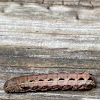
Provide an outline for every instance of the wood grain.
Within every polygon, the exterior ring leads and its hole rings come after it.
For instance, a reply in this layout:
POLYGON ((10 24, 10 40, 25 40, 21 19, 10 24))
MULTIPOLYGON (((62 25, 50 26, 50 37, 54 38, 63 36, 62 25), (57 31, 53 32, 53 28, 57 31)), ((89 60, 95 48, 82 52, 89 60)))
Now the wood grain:
POLYGON ((100 5, 100 1, 98 0, 0 0, 2 2, 21 2, 21 4, 24 3, 35 3, 42 4, 46 4, 50 6, 55 5, 77 5, 86 6, 90 6, 91 8, 92 5, 96 7, 99 7, 100 5))
POLYGON ((65 100, 65 98, 72 100, 77 100, 96 99, 100 99, 99 92, 100 94, 100 37, 100 21, 100 7, 99 9, 100 2, 99 0, 91 1, 94 3, 94 7, 95 8, 91 9, 91 4, 87 1, 82 0, 78 6, 78 0, 66 0, 65 5, 61 5, 61 2, 55 2, 48 10, 47 8, 46 0, 44 4, 38 3, 31 3, 33 2, 28 3, 23 1, 23 5, 17 0, 13 2, 0 2, 0 87, 0 99, 8 99, 6 100, 16 99, 21 100, 26 99, 30 100, 34 98, 38 100, 55 100, 65 100), (49 73, 53 72, 87 72, 92 74, 95 76, 97 84, 97 88, 90 91, 84 91, 80 92, 72 91, 56 91, 54 94, 52 91, 47 92, 20 94, 13 94, 9 95, 4 92, 3 87, 5 81, 13 77, 17 77, 21 75, 34 74, 49 73))

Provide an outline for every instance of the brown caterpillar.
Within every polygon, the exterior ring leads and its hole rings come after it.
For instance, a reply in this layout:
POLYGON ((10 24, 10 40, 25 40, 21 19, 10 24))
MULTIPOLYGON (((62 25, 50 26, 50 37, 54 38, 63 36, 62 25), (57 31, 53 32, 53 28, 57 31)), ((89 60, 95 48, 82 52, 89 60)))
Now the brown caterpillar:
POLYGON ((23 92, 32 91, 36 91, 41 90, 39 91, 55 90, 61 89, 62 90, 66 90, 70 89, 75 90, 89 90, 95 87, 96 87, 95 79, 91 74, 87 73, 50 73, 48 74, 31 75, 27 75, 18 77, 15 77, 7 81, 6 82, 4 86, 4 88, 5 92, 9 93, 10 92, 23 92))

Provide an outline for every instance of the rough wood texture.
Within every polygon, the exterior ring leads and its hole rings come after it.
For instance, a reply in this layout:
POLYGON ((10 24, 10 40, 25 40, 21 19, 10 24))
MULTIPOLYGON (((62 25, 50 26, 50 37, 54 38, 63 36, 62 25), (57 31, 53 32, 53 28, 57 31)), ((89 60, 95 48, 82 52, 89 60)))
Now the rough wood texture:
POLYGON ((78 0, 66 0, 67 4, 65 6, 61 5, 53 5, 48 9, 48 5, 39 3, 30 3, 24 2, 23 5, 19 2, 0 2, 0 99, 3 100, 7 99, 8 100, 34 100, 32 99, 39 100, 65 100, 66 98, 70 100, 93 100, 91 99, 100 100, 100 28, 100 10, 99 6, 100 2, 99 0, 91 1, 95 3, 94 8, 91 8, 91 4, 82 0, 78 6, 78 0), (44 92, 34 93, 10 94, 6 94, 3 89, 4 82, 9 79, 13 77, 23 75, 29 74, 50 73, 54 72, 87 72, 93 74, 96 79, 97 83, 97 88, 90 91, 60 91, 52 92, 54 91, 44 92))
POLYGON ((96 7, 100 6, 100 1, 98 0, 0 0, 2 3, 2 1, 5 2, 18 2, 31 3, 36 3, 43 4, 54 5, 52 4, 57 5, 75 5, 88 6, 96 6, 96 7))

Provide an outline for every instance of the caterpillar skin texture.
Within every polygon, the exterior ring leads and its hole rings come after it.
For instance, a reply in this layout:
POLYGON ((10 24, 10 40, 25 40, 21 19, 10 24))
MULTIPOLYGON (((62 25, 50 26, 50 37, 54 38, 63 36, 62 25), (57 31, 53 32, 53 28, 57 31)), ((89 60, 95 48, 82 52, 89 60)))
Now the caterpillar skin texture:
POLYGON ((17 77, 15 77, 7 81, 6 82, 4 86, 4 88, 5 92, 9 93, 20 92, 35 91, 35 92, 39 90, 40 91, 55 90, 61 89, 62 90, 66 90, 70 89, 75 90, 89 90, 95 87, 96 87, 95 79, 91 74, 87 73, 80 73, 82 74, 78 73, 49 73, 51 74, 46 74, 32 75, 28 75, 17 77))

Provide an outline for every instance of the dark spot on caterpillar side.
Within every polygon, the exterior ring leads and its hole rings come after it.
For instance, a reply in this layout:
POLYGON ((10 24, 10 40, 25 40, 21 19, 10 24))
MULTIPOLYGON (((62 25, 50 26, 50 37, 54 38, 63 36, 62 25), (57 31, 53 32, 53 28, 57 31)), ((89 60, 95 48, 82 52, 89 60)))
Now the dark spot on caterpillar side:
POLYGON ((82 78, 77 79, 80 81, 85 80, 82 78))
POLYGON ((92 81, 93 79, 90 77, 88 80, 92 81))
POLYGON ((39 79, 39 81, 43 81, 45 80, 39 79))
POLYGON ((87 87, 91 87, 90 83, 88 86, 87 84, 87 87))
POLYGON ((58 89, 58 85, 55 85, 50 88, 52 90, 57 90, 58 89))
POLYGON ((35 80, 30 80, 30 82, 35 82, 35 80))
POLYGON ((32 86, 32 91, 37 91, 38 90, 38 86, 34 86, 33 88, 32 86))
POLYGON ((91 84, 87 84, 89 85, 86 85, 86 89, 92 89, 91 84))
POLYGON ((64 78, 60 78, 59 81, 62 80, 64 80, 64 78))
POLYGON ((75 86, 72 86, 72 90, 77 90, 77 85, 73 85, 75 86))
POLYGON ((71 81, 76 80, 74 78, 70 78, 69 81, 71 81))
POLYGON ((24 90, 28 90, 30 88, 28 87, 21 87, 23 91, 24 90))
POLYGON ((80 90, 84 90, 85 88, 85 84, 81 85, 78 85, 78 89, 80 90))
POLYGON ((71 86, 69 85, 64 85, 63 87, 62 85, 62 90, 67 90, 71 88, 71 86))
POLYGON ((50 78, 48 81, 52 81, 54 80, 50 78))
POLYGON ((47 91, 48 87, 49 86, 43 86, 42 88, 41 86, 41 91, 47 91))

